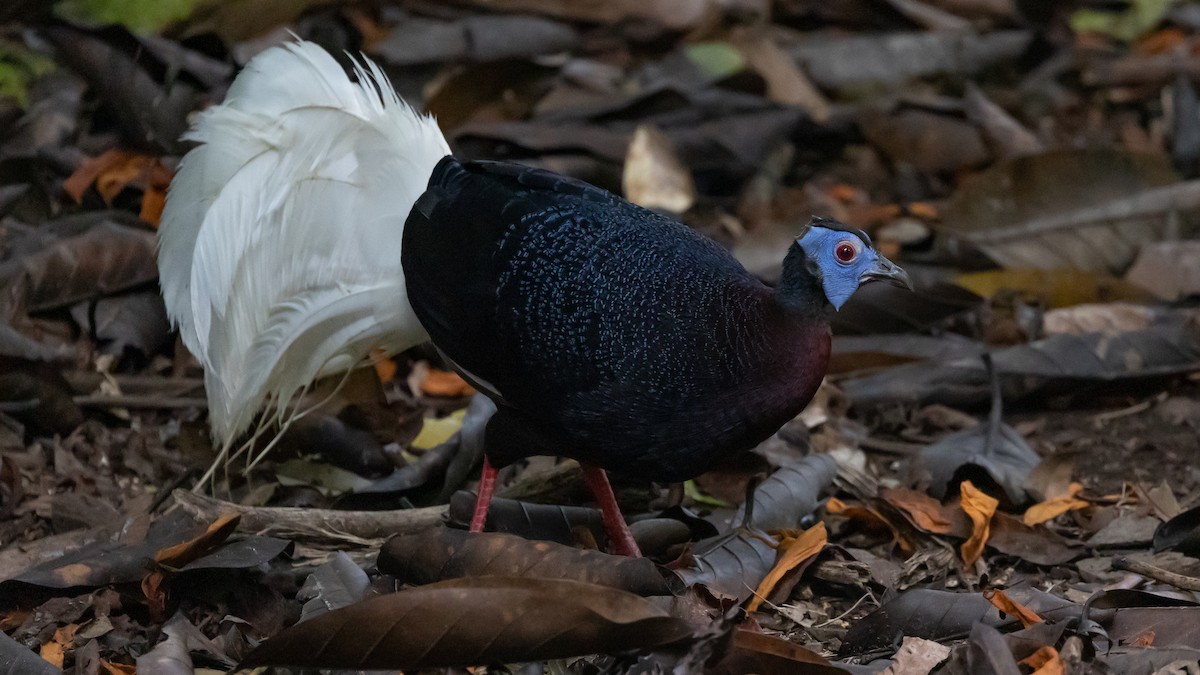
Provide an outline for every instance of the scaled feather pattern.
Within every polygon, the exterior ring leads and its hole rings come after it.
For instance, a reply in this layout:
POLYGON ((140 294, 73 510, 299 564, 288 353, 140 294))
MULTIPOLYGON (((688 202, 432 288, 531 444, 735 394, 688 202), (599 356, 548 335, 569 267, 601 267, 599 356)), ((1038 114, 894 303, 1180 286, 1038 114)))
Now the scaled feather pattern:
POLYGON ((375 64, 366 62, 354 68, 355 82, 332 56, 312 43, 297 43, 266 51, 251 61, 233 84, 224 103, 202 112, 187 138, 201 144, 186 155, 169 193, 160 231, 160 280, 170 319, 177 323, 184 343, 204 366, 212 429, 217 440, 227 444, 247 429, 263 405, 274 406, 274 415, 281 418, 292 397, 320 375, 336 373, 363 363, 374 353, 395 353, 429 339, 409 304, 401 262, 404 223, 414 203, 425 190, 434 166, 451 151, 432 117, 417 114, 401 100, 375 64))

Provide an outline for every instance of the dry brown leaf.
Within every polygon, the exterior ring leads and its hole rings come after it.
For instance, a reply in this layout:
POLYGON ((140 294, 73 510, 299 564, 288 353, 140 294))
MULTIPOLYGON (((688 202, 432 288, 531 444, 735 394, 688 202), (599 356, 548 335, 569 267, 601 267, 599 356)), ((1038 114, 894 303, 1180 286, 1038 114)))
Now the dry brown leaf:
POLYGON ((1130 646, 1143 647, 1148 647, 1153 645, 1156 635, 1155 631, 1147 631, 1134 639, 1130 644, 1130 646))
POLYGON ((985 590, 982 595, 1002 613, 1017 618, 1021 623, 1024 629, 1043 621, 1042 617, 1010 597, 1002 590, 985 590))
POLYGON ((1058 652, 1051 646, 1047 645, 1041 647, 1031 655, 1020 661, 1020 665, 1025 665, 1033 670, 1032 675, 1063 675, 1064 669, 1058 652))
POLYGON ((612 588, 573 581, 523 578, 485 577, 460 579, 422 586, 367 599, 349 606, 333 610, 297 624, 270 638, 245 657, 243 665, 288 665, 323 668, 411 670, 554 659, 654 646, 673 642, 692 634, 689 623, 669 615, 647 599, 612 588))
POLYGON ((1067 495, 1052 498, 1029 507, 1024 514, 1022 520, 1026 525, 1031 526, 1047 522, 1064 513, 1088 507, 1091 503, 1077 497, 1083 490, 1082 484, 1074 482, 1069 485, 1067 495))
POLYGON ((933 641, 913 636, 905 636, 900 648, 893 657, 893 663, 879 675, 928 675, 936 666, 947 658, 952 648, 933 641))
POLYGON ((100 665, 106 675, 136 675, 136 666, 131 664, 125 664, 113 663, 102 659, 100 665))
POLYGON ((916 527, 926 532, 937 534, 951 534, 957 536, 965 536, 960 523, 955 523, 946 506, 925 494, 902 488, 881 489, 880 497, 904 513, 916 527))
POLYGON ((65 647, 62 643, 53 640, 42 645, 39 651, 40 657, 60 670, 63 666, 65 647))
POLYGON ((427 374, 420 384, 421 393, 429 396, 446 397, 459 397, 472 395, 476 391, 456 373, 434 368, 430 368, 427 374))
POLYGON ((998 500, 979 490, 969 481, 963 481, 961 485, 961 493, 962 497, 961 506, 972 522, 972 533, 960 548, 961 557, 966 565, 973 565, 981 556, 989 535, 991 518, 995 512, 998 505, 998 500))
POLYGON ((828 541, 828 533, 823 521, 793 538, 786 538, 780 545, 781 554, 776 564, 759 585, 747 607, 747 611, 755 611, 787 572, 815 556, 822 550, 828 541))
POLYGON ((653 125, 643 124, 637 127, 627 152, 622 179, 622 188, 627 200, 644 207, 682 213, 691 208, 696 199, 696 189, 691 173, 678 157, 671 142, 663 132, 653 125))

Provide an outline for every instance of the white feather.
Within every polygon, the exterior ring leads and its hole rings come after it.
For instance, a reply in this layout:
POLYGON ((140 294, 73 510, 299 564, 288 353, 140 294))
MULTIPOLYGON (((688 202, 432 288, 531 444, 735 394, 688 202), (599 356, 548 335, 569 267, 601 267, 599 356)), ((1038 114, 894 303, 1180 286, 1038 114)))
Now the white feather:
POLYGON ((202 143, 185 157, 170 189, 160 231, 160 280, 169 315, 178 325, 184 342, 205 367, 212 431, 225 445, 247 429, 268 400, 279 415, 292 397, 317 377, 360 365, 377 350, 392 354, 428 339, 407 300, 400 255, 403 227, 412 206, 425 189, 434 165, 450 151, 434 120, 418 114, 400 100, 382 72, 369 60, 357 69, 357 84, 326 51, 311 43, 299 42, 266 51, 251 61, 231 86, 225 103, 202 112, 187 138, 202 143))

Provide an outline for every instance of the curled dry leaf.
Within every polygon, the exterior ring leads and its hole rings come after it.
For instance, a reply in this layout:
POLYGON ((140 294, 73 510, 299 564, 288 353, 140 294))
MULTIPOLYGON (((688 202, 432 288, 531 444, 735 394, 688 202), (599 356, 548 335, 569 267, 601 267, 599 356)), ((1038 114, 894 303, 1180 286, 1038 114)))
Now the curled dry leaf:
POLYGON ((690 172, 679 159, 669 139, 653 125, 643 124, 637 127, 627 152, 622 179, 622 188, 626 198, 631 202, 650 209, 661 209, 675 213, 682 213, 691 208, 696 199, 696 188, 690 172))
POLYGON ((360 669, 411 669, 457 667, 494 663, 534 661, 651 647, 688 637, 693 631, 686 622, 672 617, 643 598, 607 587, 574 581, 524 578, 485 577, 452 580, 373 598, 345 608, 334 610, 283 631, 250 653, 243 665, 285 665, 301 667, 360 669))
POLYGON ((824 523, 819 521, 815 526, 804 531, 794 537, 784 537, 778 546, 779 560, 758 586, 753 597, 747 606, 747 611, 756 611, 763 601, 772 591, 785 574, 812 560, 824 547, 828 542, 828 533, 824 523))
MULTIPOLYGON (((587 507, 540 504, 498 497, 492 500, 485 525, 485 531, 518 535, 525 538, 549 541, 570 545, 580 542, 580 528, 587 529, 596 541, 603 541, 605 533, 599 510, 587 507)), ((457 491, 451 496, 449 514, 451 521, 465 527, 470 521, 473 514, 476 497, 475 492, 457 491)))
POLYGON ((1082 484, 1075 482, 1070 484, 1067 495, 1055 497, 1033 505, 1027 509, 1022 519, 1025 525, 1031 526, 1047 522, 1064 513, 1089 507, 1090 503, 1078 497, 1083 488, 1082 484))
POLYGON ((1021 624, 1023 629, 1045 620, 1028 608, 1011 598, 1002 590, 984 590, 983 596, 1004 615, 1015 617, 1021 624))
POLYGON ((491 577, 565 579, 622 590, 641 595, 670 595, 673 591, 666 576, 648 559, 609 555, 598 551, 581 550, 551 542, 527 540, 514 535, 494 533, 473 533, 447 528, 432 528, 423 532, 393 537, 381 549, 377 563, 380 572, 394 575, 406 583, 421 584, 463 577, 491 577))
POLYGON ((1058 652, 1051 645, 1044 645, 1032 654, 1018 662, 1032 670, 1032 675, 1062 675, 1065 671, 1058 652))
POLYGON ((969 566, 974 564, 981 556, 989 535, 990 521, 999 503, 997 499, 979 490, 969 481, 965 481, 961 484, 962 508, 972 523, 972 531, 970 536, 960 547, 961 556, 965 564, 969 566))
POLYGON ((925 494, 903 488, 885 488, 880 491, 881 498, 901 511, 912 524, 923 531, 935 534, 943 534, 966 538, 969 534, 969 524, 963 519, 962 512, 949 506, 943 504, 925 494))
POLYGON ((945 660, 951 651, 950 647, 918 637, 905 636, 898 651, 893 657, 893 663, 880 673, 880 675, 927 675, 940 663, 945 660))

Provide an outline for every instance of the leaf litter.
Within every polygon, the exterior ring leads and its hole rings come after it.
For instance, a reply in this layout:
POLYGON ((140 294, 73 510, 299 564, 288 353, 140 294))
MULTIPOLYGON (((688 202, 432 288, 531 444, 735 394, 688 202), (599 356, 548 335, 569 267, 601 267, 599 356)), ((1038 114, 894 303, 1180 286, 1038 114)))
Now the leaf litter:
POLYGON ((1199 585, 1195 462, 1200 362, 1196 314, 1197 150, 1200 127, 1186 54, 1200 24, 1187 4, 1152 2, 1076 7, 995 1, 713 2, 569 3, 463 0, 443 7, 387 2, 224 4, 130 3, 122 15, 102 3, 58 3, 56 21, 27 1, 0 9, 0 498, 0 658, 8 672, 203 672, 258 660, 335 668, 457 666, 551 660, 552 668, 731 673, 1187 672, 1200 653, 1193 602, 1199 585), (201 372, 169 333, 156 288, 153 231, 191 113, 221 99, 237 67, 290 32, 380 59, 406 98, 435 112, 463 157, 517 160, 569 173, 668 213, 732 249, 768 282, 777 278, 778 254, 811 213, 834 216, 865 230, 919 282, 915 295, 868 285, 835 320, 833 399, 823 398, 745 459, 698 478, 690 491, 614 475, 622 506, 649 560, 602 554, 604 536, 574 463, 539 459, 506 470, 486 536, 443 526, 467 516, 490 405, 458 379, 431 349, 417 349, 368 369, 365 392, 323 409, 253 470, 231 465, 212 496, 189 491, 213 455, 204 426, 201 372), (990 353, 996 380, 980 363, 990 353))

